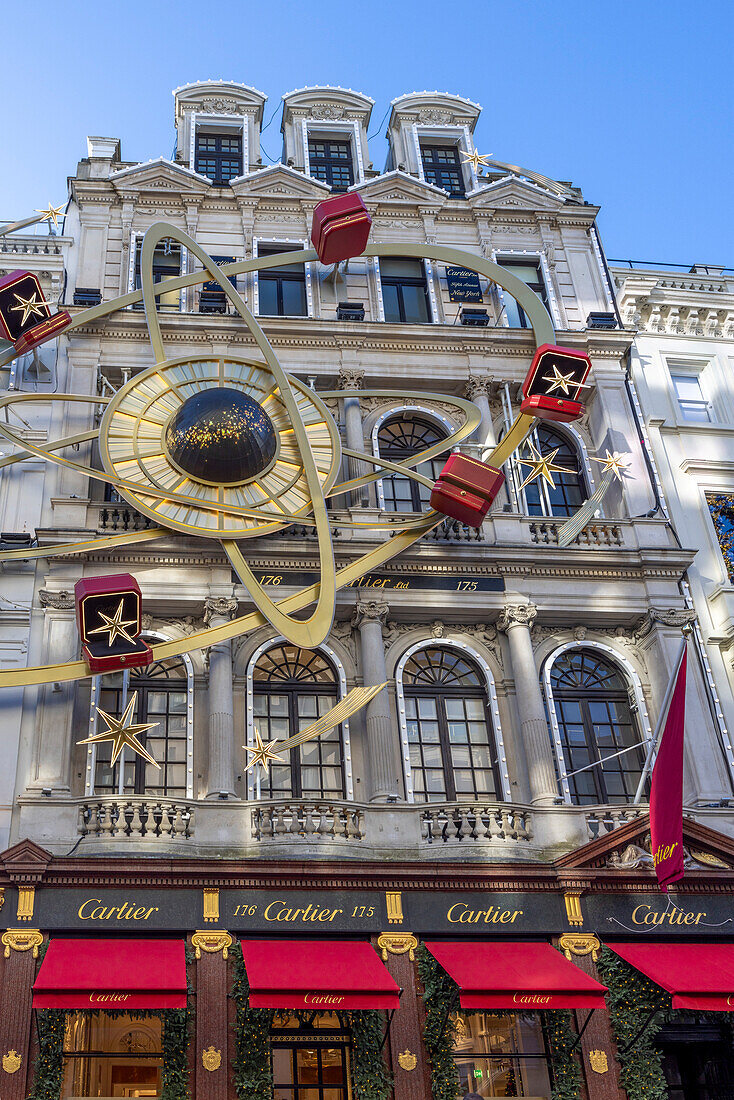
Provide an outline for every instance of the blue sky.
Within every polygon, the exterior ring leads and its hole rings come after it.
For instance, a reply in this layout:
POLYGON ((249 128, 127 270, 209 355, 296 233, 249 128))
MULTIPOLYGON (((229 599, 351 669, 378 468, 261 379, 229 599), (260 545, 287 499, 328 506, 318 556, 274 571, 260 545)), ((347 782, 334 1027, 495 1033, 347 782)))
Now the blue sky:
MULTIPOLYGON (((5 5, 2 42, 3 125, 1 138, 0 219, 19 218, 66 195, 66 180, 86 150, 86 134, 121 137, 125 160, 171 155, 174 140, 172 88, 198 79, 225 78, 253 85, 268 95, 265 119, 270 119, 284 92, 310 84, 337 84, 365 92, 375 100, 369 153, 376 167, 383 166, 386 148, 382 119, 392 98, 409 90, 438 89, 465 95, 484 106, 475 136, 479 151, 582 186, 586 200, 602 205, 600 224, 608 256, 682 263, 705 262, 734 266, 734 220, 731 215, 734 152, 731 47, 734 25, 733 0, 606 0, 460 0, 308 0, 210 1, 202 0, 98 0, 97 4, 35 0, 34 5, 5 5)), ((278 160, 281 144, 278 112, 262 138, 265 151, 278 160)))

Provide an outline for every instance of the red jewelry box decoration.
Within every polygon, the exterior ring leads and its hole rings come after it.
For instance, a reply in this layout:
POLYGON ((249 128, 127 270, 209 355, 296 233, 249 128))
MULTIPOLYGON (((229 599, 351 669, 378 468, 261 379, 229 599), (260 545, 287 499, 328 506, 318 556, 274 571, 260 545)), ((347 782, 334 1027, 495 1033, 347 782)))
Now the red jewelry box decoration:
POLYGON ((529 372, 522 387, 523 399, 520 407, 522 412, 544 420, 570 422, 581 417, 586 407, 577 399, 581 390, 587 388, 585 384, 591 368, 591 361, 585 353, 545 343, 536 350, 529 372))
POLYGON ((435 510, 472 527, 480 527, 505 480, 502 471, 478 460, 456 452, 449 457, 434 486, 430 500, 431 505, 435 510))
POLYGON ((46 320, 41 322, 24 332, 15 342, 15 347, 19 354, 23 354, 53 339, 71 323, 71 315, 66 311, 60 311, 46 320))
POLYGON ((35 274, 20 269, 0 277, 0 336, 14 343, 26 332, 41 322, 47 321, 51 316, 50 306, 46 303, 39 279, 35 274))
POLYGON ((140 637, 142 626, 142 600, 139 585, 131 574, 124 574, 80 579, 75 585, 77 619, 84 657, 93 673, 106 673, 150 664, 153 658, 152 650, 140 637))
POLYGON ((311 241, 322 263, 330 265, 361 254, 366 246, 372 224, 372 219, 360 195, 354 191, 323 200, 314 208, 311 232, 311 241))

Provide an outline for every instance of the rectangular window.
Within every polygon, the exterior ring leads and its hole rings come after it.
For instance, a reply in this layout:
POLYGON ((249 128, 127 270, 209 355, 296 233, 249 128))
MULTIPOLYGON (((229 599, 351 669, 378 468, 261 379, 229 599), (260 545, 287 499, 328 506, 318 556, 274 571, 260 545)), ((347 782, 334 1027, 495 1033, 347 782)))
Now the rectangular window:
POLYGON ((466 1014, 459 1012, 454 1016, 454 1055, 459 1081, 459 1095, 486 1097, 515 1097, 550 1098, 551 1092, 548 1058, 539 1014, 532 1012, 519 1014, 498 1012, 482 1012, 466 1014))
MULTIPOLYGON (((285 263, 275 268, 262 270, 257 274, 258 282, 259 314, 267 316, 308 316, 307 303, 305 265, 296 263, 291 264, 285 263)), ((276 244, 261 244, 258 248, 258 257, 282 254, 300 250, 299 246, 291 246, 276 244)))
POLYGON ((430 323, 431 319, 425 271, 422 261, 405 258, 385 258, 380 261, 380 271, 385 320, 389 322, 398 322, 418 324, 430 323))
POLYGON ((464 197, 466 193, 462 167, 460 162, 458 147, 452 146, 420 144, 425 179, 428 183, 448 191, 451 197, 464 197))
MULTIPOLYGON (((517 260, 497 258, 498 264, 516 276, 538 295, 545 307, 549 309, 547 293, 541 270, 540 263, 525 259, 517 260)), ((509 293, 504 292, 505 314, 510 328, 527 328, 531 327, 525 312, 509 293)))
MULTIPOLYGON (((154 251, 152 269, 153 282, 158 283, 165 279, 182 274, 182 250, 181 245, 168 239, 163 239, 156 247, 154 251)), ((178 311, 180 307, 181 291, 176 290, 161 295, 157 300, 159 311, 178 311)), ((136 241, 135 252, 134 289, 142 289, 141 273, 142 238, 136 241)), ((134 309, 144 309, 143 301, 134 304, 134 309)))
MULTIPOLYGON (((199 311, 203 313, 227 313, 227 299, 221 284, 214 280, 207 280, 202 284, 199 299, 199 311)), ((235 258, 231 256, 212 256, 211 259, 218 265, 233 263, 235 258)), ((236 290, 236 276, 228 278, 230 283, 236 290)))
POLYGON ((707 423, 713 420, 711 405, 704 395, 699 375, 691 373, 675 373, 671 371, 671 378, 676 393, 681 414, 684 420, 695 423, 707 423))
POLYGON ((228 185, 231 180, 243 174, 242 153, 242 135, 225 133, 196 133, 195 170, 211 179, 214 184, 222 186, 228 185))
POLYGON ((139 1017, 101 1011, 92 1015, 86 1012, 66 1012, 63 1045, 63 1075, 60 1093, 62 1099, 94 1096, 113 1097, 155 1097, 160 1095, 163 1065, 161 1023, 160 1016, 139 1017))
POLYGON ((310 175, 315 178, 331 186, 334 192, 346 191, 354 182, 354 176, 350 142, 311 138, 308 143, 310 175))

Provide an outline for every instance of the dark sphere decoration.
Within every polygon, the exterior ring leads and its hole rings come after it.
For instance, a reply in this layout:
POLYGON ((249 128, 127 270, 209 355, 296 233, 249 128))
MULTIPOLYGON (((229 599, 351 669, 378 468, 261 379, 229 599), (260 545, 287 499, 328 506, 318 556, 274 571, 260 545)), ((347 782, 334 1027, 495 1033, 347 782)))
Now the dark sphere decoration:
POLYGON ((269 467, 276 454, 277 442, 274 425, 260 404, 239 390, 216 386, 196 394, 187 399, 170 420, 165 438, 169 454, 178 467, 195 479, 216 484, 236 484, 252 479, 269 467))

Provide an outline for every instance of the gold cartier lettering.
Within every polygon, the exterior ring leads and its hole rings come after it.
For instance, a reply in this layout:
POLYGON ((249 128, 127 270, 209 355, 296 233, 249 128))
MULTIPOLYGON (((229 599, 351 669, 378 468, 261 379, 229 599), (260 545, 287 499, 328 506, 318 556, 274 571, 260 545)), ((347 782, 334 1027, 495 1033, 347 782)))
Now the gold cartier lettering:
POLYGON ((464 903, 456 903, 450 907, 447 913, 447 920, 451 923, 474 924, 480 923, 505 924, 514 923, 518 917, 523 915, 523 910, 500 910, 495 906, 491 906, 487 909, 473 910, 464 903))
POLYGON ((541 1004, 545 1005, 549 1003, 551 999, 550 995, 528 994, 516 994, 513 995, 513 1004, 524 1005, 530 1004, 537 1005, 541 1004))
POLYGON ((304 997, 304 1003, 307 1005, 335 1005, 343 1003, 344 999, 343 995, 320 994, 314 993, 307 993, 304 997))
POLYGON ((91 1004, 96 1004, 120 1002, 124 1002, 129 998, 130 994, 116 993, 102 993, 92 992, 89 996, 89 1000, 91 1004))
POLYGON ((655 926, 666 924, 674 926, 679 925, 697 925, 707 914, 706 912, 686 913, 675 906, 669 911, 660 912, 655 910, 648 904, 642 904, 635 907, 631 914, 633 923, 639 925, 655 926))
POLYGON ((78 911, 78 918, 82 920, 148 920, 154 912, 160 912, 159 907, 135 906, 134 902, 126 902, 118 906, 104 906, 101 899, 93 898, 84 901, 78 911), (94 907, 87 911, 90 906, 94 907))
POLYGON ((675 842, 671 845, 660 845, 657 849, 654 855, 654 863, 656 866, 662 862, 669 859, 673 856, 675 850, 678 846, 678 842, 675 842))
POLYGON ((283 900, 269 902, 263 913, 264 919, 269 922, 277 922, 290 923, 299 922, 303 923, 326 922, 332 922, 338 915, 343 913, 342 908, 332 909, 318 905, 310 904, 303 908, 290 909, 283 900))

